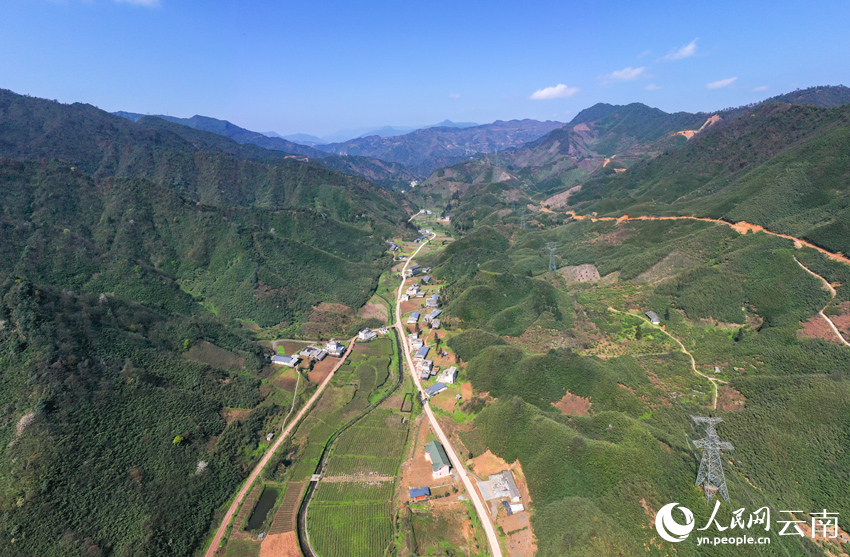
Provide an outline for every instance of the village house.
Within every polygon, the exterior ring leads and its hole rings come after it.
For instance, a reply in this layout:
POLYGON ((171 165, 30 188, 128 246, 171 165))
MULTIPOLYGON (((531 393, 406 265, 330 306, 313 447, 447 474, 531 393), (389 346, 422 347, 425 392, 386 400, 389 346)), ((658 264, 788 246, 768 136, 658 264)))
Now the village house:
POLYGON ((432 477, 435 479, 447 476, 451 473, 451 463, 442 444, 436 441, 432 441, 425 446, 425 457, 432 465, 432 477))
POLYGON ((358 334, 359 339, 364 342, 368 342, 376 338, 377 338, 377 333, 368 328, 360 331, 358 334))
POLYGON ((439 329, 441 325, 441 320, 439 319, 432 319, 429 325, 432 329, 439 329))
POLYGON ((303 350, 299 354, 300 356, 317 361, 321 361, 329 354, 324 350, 314 346, 309 346, 303 350))
POLYGON ((421 488, 409 488, 410 501, 416 502, 426 500, 430 497, 431 493, 430 488, 426 486, 421 488))
POLYGON ((336 357, 340 357, 344 354, 345 350, 345 346, 339 343, 334 339, 332 339, 325 345, 324 350, 330 355, 336 357))
POLYGON ((458 370, 456 366, 452 366, 442 371, 438 376, 436 380, 443 383, 448 384, 454 384, 457 378, 458 370))
POLYGON ((420 312, 414 312, 408 317, 407 322, 407 324, 414 324, 418 322, 420 316, 420 312))
POLYGON ((438 382, 433 385, 425 389, 425 393, 428 398, 432 397, 448 388, 443 382, 438 382))
POLYGON ((650 321, 653 325, 660 325, 661 321, 658 315, 653 311, 649 311, 645 313, 645 314, 650 321))
POLYGON ((293 368, 297 366, 300 360, 298 356, 292 355, 294 356, 276 355, 271 358, 271 361, 275 364, 284 365, 293 368))

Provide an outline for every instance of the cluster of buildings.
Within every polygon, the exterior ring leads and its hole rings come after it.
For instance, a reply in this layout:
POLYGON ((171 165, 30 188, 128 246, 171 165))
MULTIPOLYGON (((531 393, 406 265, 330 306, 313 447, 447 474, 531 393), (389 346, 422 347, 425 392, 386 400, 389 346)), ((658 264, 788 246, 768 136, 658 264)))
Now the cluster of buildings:
POLYGON ((390 244, 389 251, 394 252, 399 250, 399 248, 393 241, 389 240, 385 240, 385 243, 390 244))
POLYGON ((313 346, 309 346, 304 349, 297 355, 288 356, 282 355, 276 355, 271 358, 272 363, 294 368, 298 365, 302 358, 318 361, 322 361, 329 355, 335 357, 341 357, 345 352, 345 346, 334 339, 332 339, 325 344, 324 348, 313 346))

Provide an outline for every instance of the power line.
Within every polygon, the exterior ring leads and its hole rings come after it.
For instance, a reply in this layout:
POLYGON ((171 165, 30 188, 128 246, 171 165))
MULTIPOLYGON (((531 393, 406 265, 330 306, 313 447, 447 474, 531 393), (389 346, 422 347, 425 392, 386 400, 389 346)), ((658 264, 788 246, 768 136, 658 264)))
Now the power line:
POLYGON ((528 209, 524 208, 521 210, 520 217, 520 228, 522 229, 526 229, 526 219, 525 215, 527 210, 528 209))

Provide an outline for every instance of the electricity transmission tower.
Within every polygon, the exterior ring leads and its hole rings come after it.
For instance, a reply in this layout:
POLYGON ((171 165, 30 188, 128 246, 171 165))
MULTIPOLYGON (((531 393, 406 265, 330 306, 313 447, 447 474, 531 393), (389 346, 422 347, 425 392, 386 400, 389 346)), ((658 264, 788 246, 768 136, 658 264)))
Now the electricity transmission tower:
POLYGON ((695 486, 703 485, 707 501, 711 500, 714 495, 719 492, 722 497, 728 502, 730 501, 722 465, 720 450, 733 450, 734 448, 731 444, 720 440, 714 427, 718 423, 723 422, 722 418, 714 418, 691 416, 696 424, 705 424, 706 428, 705 438, 694 441, 695 446, 702 449, 702 456, 695 486))
POLYGON ((554 242, 547 242, 546 245, 550 252, 549 261, 549 266, 548 271, 556 271, 555 256, 555 251, 557 248, 557 244, 554 242))
POLYGON ((526 226, 526 217, 525 219, 526 208, 521 209, 520 218, 520 228, 525 230, 526 226))

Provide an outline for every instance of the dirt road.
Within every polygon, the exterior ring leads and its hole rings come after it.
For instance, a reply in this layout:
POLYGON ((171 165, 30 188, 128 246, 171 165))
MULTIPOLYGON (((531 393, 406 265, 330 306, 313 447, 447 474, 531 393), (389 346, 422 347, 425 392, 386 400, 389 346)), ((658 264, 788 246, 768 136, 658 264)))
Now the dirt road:
POLYGON ((356 338, 351 339, 345 352, 314 394, 285 429, 255 467, 232 503, 221 523, 204 557, 213 557, 219 546, 228 526, 232 520, 240 504, 264 467, 272 457, 285 438, 289 436, 301 419, 312 407, 322 393, 337 369, 341 366, 352 349, 356 338))

